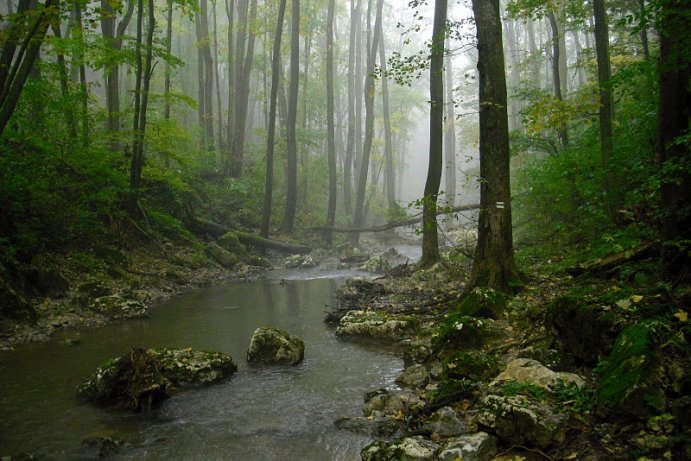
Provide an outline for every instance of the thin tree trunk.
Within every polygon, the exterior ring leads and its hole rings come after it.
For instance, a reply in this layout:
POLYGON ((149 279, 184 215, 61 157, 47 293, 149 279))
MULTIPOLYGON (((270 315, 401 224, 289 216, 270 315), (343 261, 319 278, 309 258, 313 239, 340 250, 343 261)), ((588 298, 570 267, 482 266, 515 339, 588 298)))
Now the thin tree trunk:
MULTIPOLYGON (((164 92, 164 118, 166 121, 170 120, 171 110, 170 98, 171 84, 171 68, 170 64, 167 60, 165 63, 164 92)), ((167 0, 166 33, 166 51, 170 56, 172 49, 172 32, 173 10, 173 0, 167 0)))
MULTIPOLYGON (((63 51, 58 50, 57 55, 57 63, 62 97, 66 101, 64 113, 69 135, 71 141, 76 141, 78 135, 77 134, 76 120, 73 107, 70 100, 69 81, 67 67, 63 51)), ((56 21, 52 26, 53 32, 56 38, 60 39, 62 38, 60 26, 60 22, 56 21)), ((56 3, 58 7, 59 9, 59 3, 56 3)))
POLYGON ((75 15, 76 23, 79 31, 80 49, 78 56, 79 66, 80 100, 81 104, 81 113, 82 117, 81 130, 82 144, 84 148, 88 148, 90 135, 88 105, 88 85, 86 79, 86 67, 83 49, 87 46, 86 45, 83 35, 83 25, 81 9, 79 2, 75 2, 75 15))
POLYGON ((436 0, 435 5, 430 66, 430 135, 428 169, 423 198, 423 219, 422 230, 423 234, 422 249, 422 255, 419 263, 420 267, 429 267, 438 262, 440 258, 438 246, 437 216, 437 199, 441 180, 442 168, 443 133, 444 101, 443 64, 447 9, 447 0, 436 0))
POLYGON ((355 104, 356 93, 355 88, 356 77, 355 76, 356 38, 358 29, 360 0, 355 7, 355 0, 351 0, 350 5, 350 11, 351 15, 350 28, 348 71, 348 121, 346 147, 343 172, 344 176, 343 194, 344 196, 344 208, 347 215, 350 216, 352 212, 352 175, 353 155, 355 148, 355 125, 356 121, 355 104))
MULTIPOLYGON (((647 27, 640 23, 640 33, 641 43, 645 60, 647 61, 650 59, 650 55, 648 39, 647 27)), ((639 12, 642 18, 645 12, 645 0, 638 0, 639 6, 639 12)))
POLYGON ((280 54, 284 20, 287 0, 281 0, 279 7, 273 46, 271 90, 267 139, 266 171, 265 178, 265 187, 263 209, 260 233, 263 238, 268 238, 271 217, 274 165, 275 135, 277 108, 277 101, 280 72, 280 54))
MULTIPOLYGON (((334 18, 335 0, 329 0, 327 10, 326 64, 327 122, 327 149, 329 172, 329 195, 327 211, 326 226, 333 226, 335 222, 337 191, 336 150, 335 142, 334 88, 334 18)), ((326 230, 323 235, 324 240, 327 245, 331 245, 332 241, 332 230, 326 230)))
MULTIPOLYGON (((217 122, 218 146, 222 157, 224 148, 223 131, 223 121, 221 95, 221 82, 219 72, 218 43, 218 36, 216 0, 212 0, 213 34, 213 40, 214 52, 212 65, 214 73, 217 113, 218 113, 217 122)), ((221 163, 223 163, 223 159, 221 159, 221 163)))
MULTIPOLYGON (((450 55, 446 59, 445 74, 446 78, 445 87, 446 125, 444 138, 445 162, 445 178, 446 206, 454 207, 456 199, 456 146, 455 123, 455 105, 453 91, 453 65, 450 55)), ((453 222, 453 217, 450 217, 449 223, 453 222)))
MULTIPOLYGON (((547 15, 552 31, 552 51, 553 49, 552 64, 553 88, 555 97, 559 102, 563 101, 563 97, 562 93, 563 83, 561 80, 560 61, 561 63, 560 36, 560 32, 559 25, 554 12, 549 11, 547 15)), ((558 129, 558 136, 562 147, 566 147, 568 144, 568 134, 567 127, 565 122, 562 121, 558 129)))
POLYGON ((281 229, 286 233, 291 234, 293 231, 297 202, 297 141, 296 130, 299 83, 299 54, 300 0, 292 0, 291 48, 290 63, 290 81, 288 99, 287 147, 287 158, 286 181, 287 185, 285 214, 281 229))
POLYGON ((613 150, 612 131, 613 106, 609 49, 609 39, 607 17, 604 0, 592 0, 595 25, 595 39, 598 73, 598 81, 600 101, 599 120, 601 156, 602 167, 604 172, 604 186, 606 206, 610 219, 616 220, 615 193, 615 178, 611 163, 613 150))
POLYGON ((224 170, 226 174, 230 174, 230 166, 232 163, 232 152, 233 138, 235 119, 234 115, 235 99, 235 88, 236 84, 234 66, 234 34, 235 0, 225 0, 226 12, 228 23, 227 42, 228 40, 228 53, 227 62, 228 70, 227 74, 228 78, 228 107, 226 137, 226 144, 228 152, 226 156, 226 164, 224 170))
POLYGON ((385 43, 385 39, 382 26, 379 30, 374 32, 379 34, 380 46, 379 54, 381 71, 382 99, 382 104, 384 127, 384 146, 386 190, 387 201, 389 210, 394 210, 396 206, 395 191, 395 180, 392 139, 392 133, 389 100, 389 90, 388 85, 385 43))
MULTIPOLYGON (((364 216, 365 196, 373 137, 374 125, 374 104, 375 82, 373 77, 378 47, 378 35, 374 34, 368 54, 366 74, 364 90, 365 100, 365 136, 363 148, 358 167, 358 176, 355 207, 353 222, 353 227, 362 227, 364 220, 364 216)), ((378 0, 377 13, 374 30, 378 30, 381 26, 383 7, 383 0, 378 0)), ((352 234, 351 239, 356 244, 360 236, 357 234, 352 234)))

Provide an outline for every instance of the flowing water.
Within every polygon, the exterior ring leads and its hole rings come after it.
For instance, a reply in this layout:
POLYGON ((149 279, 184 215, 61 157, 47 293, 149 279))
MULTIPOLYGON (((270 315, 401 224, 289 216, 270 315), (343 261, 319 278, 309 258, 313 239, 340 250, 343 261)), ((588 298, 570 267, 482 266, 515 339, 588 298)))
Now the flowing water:
POLYGON ((358 416, 364 392, 381 387, 394 387, 393 380, 402 367, 398 354, 384 348, 335 338, 333 329, 323 323, 325 305, 334 303, 334 293, 345 273, 324 273, 315 269, 310 271, 274 273, 262 280, 201 289, 173 299, 153 309, 150 319, 123 322, 80 334, 81 344, 68 346, 57 341, 23 347, 17 352, 0 354, 0 456, 22 453, 33 453, 48 459, 77 459, 88 456, 80 444, 85 438, 107 436, 127 441, 128 447, 115 455, 115 459, 188 460, 359 460, 359 451, 369 440, 365 437, 336 429, 332 423, 340 416, 358 416), (148 414, 129 414, 76 403, 75 387, 105 359, 122 355, 134 346, 209 349, 229 353, 239 365, 239 371, 230 379, 220 384, 180 394, 164 402, 161 407, 148 414), (259 368, 248 366, 245 361, 246 347, 255 328, 262 325, 279 327, 301 337, 306 343, 305 361, 296 367, 259 368))

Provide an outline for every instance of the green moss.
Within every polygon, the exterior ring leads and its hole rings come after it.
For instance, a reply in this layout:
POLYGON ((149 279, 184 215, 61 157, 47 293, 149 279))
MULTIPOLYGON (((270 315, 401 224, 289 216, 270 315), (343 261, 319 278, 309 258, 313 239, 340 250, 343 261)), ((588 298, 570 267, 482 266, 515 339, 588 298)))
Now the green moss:
POLYGON ((595 371, 601 376, 596 391, 597 401, 601 408, 608 409, 628 403, 637 405, 644 404, 655 407, 660 404, 660 397, 651 384, 656 376, 655 369, 658 359, 653 346, 651 331, 654 321, 647 321, 642 323, 631 325, 622 331, 618 337, 610 355, 599 363, 595 371), (642 397, 633 402, 631 397, 640 393, 642 397))
POLYGON ((476 350, 468 350, 454 353, 445 359, 442 364, 443 370, 442 378, 459 379, 468 379, 474 381, 481 381, 496 375, 498 369, 496 357, 484 353, 476 350))
POLYGON ((511 397, 518 395, 522 395, 530 397, 538 401, 545 401, 548 396, 547 390, 534 384, 527 382, 512 380, 508 380, 502 387, 502 392, 504 396, 511 397))
POLYGON ((458 350, 479 347, 488 335, 485 323, 488 321, 454 312, 446 315, 442 322, 438 323, 436 334, 433 338, 433 347, 438 350, 458 350))
POLYGON ((466 398, 471 398, 477 385, 468 379, 457 379, 449 378, 447 379, 443 379, 437 384, 437 388, 429 394, 429 401, 436 406, 445 405, 466 398))
POLYGON ((489 316, 495 318, 499 318, 506 308, 507 298, 505 294, 490 288, 483 288, 477 287, 470 292, 460 303, 455 311, 461 315, 474 316, 481 312, 483 317, 489 316))

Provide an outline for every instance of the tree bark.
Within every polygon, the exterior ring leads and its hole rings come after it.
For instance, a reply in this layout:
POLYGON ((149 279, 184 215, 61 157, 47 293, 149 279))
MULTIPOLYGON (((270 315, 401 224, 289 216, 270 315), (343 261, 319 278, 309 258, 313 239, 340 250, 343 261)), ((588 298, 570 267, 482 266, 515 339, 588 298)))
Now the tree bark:
POLYGON ((275 131, 276 124, 277 104, 280 70, 280 56, 284 17, 286 8, 287 0, 281 0, 279 8, 274 37, 272 63, 272 72, 271 87, 267 141, 266 169, 265 180, 264 200, 260 234, 263 238, 268 238, 271 215, 274 167, 275 131))
MULTIPOLYGON (((555 13, 552 11, 548 11, 547 15, 550 25, 552 33, 552 65, 553 89, 555 97, 559 102, 563 102, 563 96, 562 92, 563 84, 561 76, 561 68, 560 63, 562 59, 561 54, 560 39, 560 28, 555 13)), ((566 124, 563 120, 558 128, 558 136, 562 147, 567 147, 568 143, 568 133, 566 124)))
MULTIPOLYGON (((335 222, 337 191, 337 180, 336 161, 334 99, 334 18, 335 0, 329 0, 327 10, 326 64, 327 123, 327 149, 329 173, 329 195, 326 222, 326 226, 333 226, 335 222)), ((332 242, 332 231, 326 230, 323 235, 325 243, 330 246, 332 242)))
POLYGON ((440 261, 438 245, 438 234, 436 217, 438 195, 442 171, 444 100, 443 64, 447 10, 447 0, 436 0, 435 5, 430 65, 430 133, 428 169, 423 198, 422 255, 419 263, 420 267, 429 267, 440 261))
POLYGON ((659 118, 658 165, 667 171, 660 185, 661 214, 660 225, 661 259, 664 274, 669 280, 691 278, 690 256, 691 228, 691 212, 688 207, 691 202, 691 173, 689 169, 688 140, 684 141, 679 138, 688 135, 690 131, 689 122, 690 118, 691 96, 689 89, 691 74, 689 63, 691 59, 691 5, 687 2, 676 0, 668 0, 663 3, 659 18, 660 48, 659 73, 659 118))
POLYGON ((348 71, 348 121, 346 147, 343 172, 344 178, 343 192, 344 200, 344 206, 346 214, 350 216, 352 212, 352 171, 356 131, 355 125, 357 115, 355 111, 355 106, 356 92, 355 88, 356 82, 355 62, 356 56, 356 39, 360 18, 360 9, 361 1, 357 1, 357 8, 355 5, 355 0, 351 0, 350 5, 350 12, 351 16, 350 29, 348 71))
POLYGON ((382 94, 382 106, 384 126, 384 146, 386 195, 389 210, 392 211, 396 208, 394 162, 393 155, 392 134, 390 110, 389 99, 389 91, 387 73, 386 50, 385 37, 383 33, 383 28, 380 23, 380 28, 378 32, 380 43, 379 57, 380 59, 382 94))
MULTIPOLYGON (((446 96, 445 100, 446 112, 446 124, 444 136, 445 164, 445 191, 446 195, 445 200, 447 206, 454 207, 456 198, 456 146, 455 123, 455 106, 453 90, 453 64, 450 56, 446 57, 445 80, 445 90, 446 96)), ((448 223, 452 223, 451 219, 448 223)))
POLYGON ((502 34, 499 5, 499 0, 472 0, 477 30, 479 85, 480 125, 480 182, 481 204, 478 231, 478 240, 468 290, 477 287, 487 287, 506 292, 511 292, 518 275, 513 253, 511 211, 507 99, 504 60, 502 49, 502 34))
POLYGON ((297 202, 297 138, 296 133, 297 113, 299 82, 299 48, 300 4, 300 0, 292 0, 291 50, 290 63, 290 81, 288 95, 287 153, 286 184, 287 182, 285 215, 280 229, 289 234, 293 231, 297 202))
POLYGON ((600 98, 599 121, 601 156, 601 162, 604 174, 605 207, 611 220, 616 220, 615 187, 615 176, 611 165, 613 149, 612 131, 613 105, 608 33, 607 14, 603 0, 592 0, 595 25, 595 39, 598 74, 599 98, 600 98))

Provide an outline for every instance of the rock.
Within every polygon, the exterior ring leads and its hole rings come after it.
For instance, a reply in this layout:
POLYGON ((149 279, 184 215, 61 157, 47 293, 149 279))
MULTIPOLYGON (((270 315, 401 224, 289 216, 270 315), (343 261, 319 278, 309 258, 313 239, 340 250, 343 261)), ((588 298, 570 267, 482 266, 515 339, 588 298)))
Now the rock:
POLYGON ((99 404, 133 410, 148 410, 177 390, 205 385, 218 382, 230 376, 236 371, 237 367, 230 356, 217 352, 205 352, 188 349, 181 350, 163 349, 140 349, 133 349, 127 354, 115 359, 108 360, 101 366, 84 382, 77 389, 77 398, 99 404))
POLYGON ((382 255, 376 256, 366 261, 359 269, 375 273, 384 273, 391 269, 391 265, 389 261, 382 255))
POLYGON ((416 339, 411 342, 408 348, 404 351, 403 356, 404 366, 408 367, 414 364, 418 364, 426 362, 432 354, 431 349, 431 341, 427 339, 425 340, 416 339))
POLYGON ((339 429, 346 430, 356 433, 366 435, 370 437, 390 437, 402 433, 404 426, 403 421, 394 418, 389 416, 380 416, 371 418, 365 417, 347 417, 341 418, 335 422, 335 426, 339 429))
POLYGON ((402 387, 417 388, 424 387, 429 381, 429 374, 425 366, 421 364, 416 364, 404 369, 402 373, 396 378, 395 383, 402 387))
POLYGON ((365 401, 362 408, 363 415, 366 417, 397 416, 405 410, 412 409, 423 406, 422 402, 418 396, 408 391, 401 391, 395 392, 384 389, 380 389, 365 394, 365 401))
POLYGON ((52 298, 60 298, 66 296, 69 290, 69 282, 61 275, 57 269, 43 266, 36 266, 32 272, 34 285, 42 294, 52 298))
POLYGON ((370 259, 370 255, 361 249, 356 247, 349 243, 347 243, 338 247, 338 257, 341 262, 348 263, 361 263, 366 261, 370 259))
POLYGON ((82 449, 88 453, 82 453, 90 459, 97 459, 106 458, 115 455, 125 447, 129 447, 129 444, 124 443, 122 440, 106 436, 95 436, 86 438, 82 442, 82 449))
POLYGON ((496 438, 484 432, 479 432, 471 435, 464 435, 447 440, 442 447, 439 452, 436 459, 443 461, 454 461, 458 460, 467 461, 487 461, 493 458, 497 452, 496 438))
POLYGON ((284 264, 286 268, 309 268, 317 266, 318 264, 311 255, 301 255, 291 255, 285 259, 284 264))
POLYGON ((415 435, 414 437, 406 437, 389 444, 385 442, 375 442, 365 447, 361 452, 361 459, 364 461, 416 461, 431 460, 435 459, 435 454, 439 446, 434 442, 415 435))
POLYGON ((508 397, 495 395, 488 395, 483 400, 476 418, 478 424, 487 428, 501 438, 512 444, 520 445, 533 444, 544 448, 553 443, 559 443, 563 441, 568 417, 555 411, 547 405, 522 395, 508 397))
POLYGON ((496 360, 489 355, 478 350, 470 350, 458 351, 446 358, 443 363, 443 377, 457 379, 467 379, 473 381, 483 381, 493 376, 496 372, 496 360))
POLYGON ((0 263, 0 320, 3 319, 27 320, 31 321, 35 320, 37 315, 35 309, 27 300, 23 293, 12 282, 12 275, 0 263))
POLYGON ((233 268, 239 261, 238 257, 232 253, 217 244, 218 243, 211 242, 205 247, 205 254, 225 268, 233 268))
POLYGON ((304 342, 298 337, 276 328, 260 327, 255 330, 250 341, 247 352, 247 361, 253 363, 275 365, 294 365, 300 363, 304 357, 304 342))
POLYGON ((516 381, 529 383, 549 391, 552 391, 559 381, 566 385, 573 384, 579 387, 585 385, 585 380, 581 377, 573 373, 559 372, 555 372, 544 366, 539 362, 535 360, 524 358, 519 358, 510 362, 504 371, 498 375, 490 385, 493 386, 501 386, 502 383, 509 381, 516 381))
POLYGON ((377 339, 401 340, 409 335, 413 327, 413 321, 412 317, 408 316, 397 315, 374 311, 355 310, 350 311, 341 318, 336 329, 336 336, 360 336, 377 339))
POLYGON ((161 372, 171 384, 177 388, 199 387, 218 382, 230 376, 237 371, 237 366, 229 355, 218 352, 197 351, 189 349, 157 349, 153 351, 161 364, 161 372))
POLYGON ((217 240, 218 245, 232 254, 242 257, 246 255, 247 253, 246 247, 240 242, 238 236, 233 232, 228 232, 223 235, 217 240))
POLYGON ((429 420, 424 423, 421 431, 443 437, 457 436, 463 434, 468 434, 476 430, 471 425, 461 420, 453 409, 449 407, 442 407, 431 415, 429 420))
POLYGON ((117 294, 104 296, 94 299, 89 307, 93 311, 104 315, 113 319, 126 319, 146 317, 150 314, 148 306, 141 302, 136 300, 124 298, 117 294))

